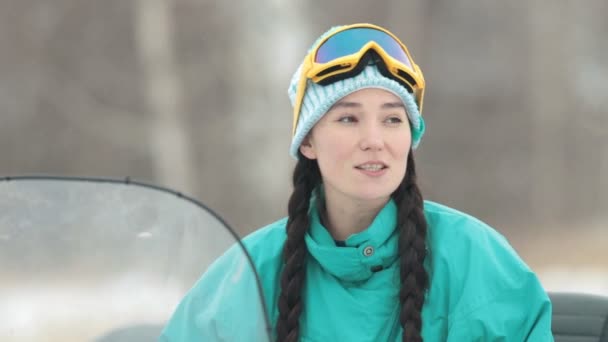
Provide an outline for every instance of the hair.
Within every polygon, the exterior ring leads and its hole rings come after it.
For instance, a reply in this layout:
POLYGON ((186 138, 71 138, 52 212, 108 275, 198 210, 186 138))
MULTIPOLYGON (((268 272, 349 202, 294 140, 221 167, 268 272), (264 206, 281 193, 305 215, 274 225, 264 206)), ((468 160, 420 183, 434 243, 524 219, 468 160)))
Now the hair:
MULTIPOLYGON (((409 342, 422 341, 421 333, 422 327, 421 313, 429 280, 423 264, 427 254, 426 243, 427 226, 423 211, 423 199, 416 182, 416 175, 413 154, 410 149, 406 172, 402 181, 392 196, 398 208, 397 226, 399 230, 400 284, 399 300, 401 307, 399 320, 404 331, 402 341, 409 342)), ((278 342, 298 342, 300 334, 299 318, 303 309, 302 292, 305 283, 306 263, 308 252, 305 241, 305 236, 310 224, 308 213, 311 195, 318 190, 318 186, 322 181, 320 171, 316 160, 310 160, 298 152, 298 159, 292 178, 294 189, 288 204, 287 239, 283 250, 284 266, 280 279, 281 289, 278 302, 279 314, 276 329, 278 342)))

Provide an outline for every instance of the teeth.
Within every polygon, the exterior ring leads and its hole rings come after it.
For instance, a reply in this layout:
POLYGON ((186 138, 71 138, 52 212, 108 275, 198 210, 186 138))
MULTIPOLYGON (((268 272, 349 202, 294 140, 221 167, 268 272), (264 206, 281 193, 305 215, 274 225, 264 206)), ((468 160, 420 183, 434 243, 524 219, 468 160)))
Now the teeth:
POLYGON ((384 166, 380 164, 366 164, 364 165, 358 166, 358 168, 365 170, 373 171, 377 171, 382 169, 384 166))

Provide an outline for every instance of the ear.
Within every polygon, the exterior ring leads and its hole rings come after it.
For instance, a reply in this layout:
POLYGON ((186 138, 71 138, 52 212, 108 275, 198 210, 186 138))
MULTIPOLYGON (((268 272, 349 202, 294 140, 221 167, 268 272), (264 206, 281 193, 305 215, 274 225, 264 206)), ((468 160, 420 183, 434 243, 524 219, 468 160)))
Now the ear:
POLYGON ((302 154, 307 158, 313 160, 311 159, 316 159, 316 153, 314 147, 310 138, 310 136, 306 136, 302 142, 299 149, 302 154))

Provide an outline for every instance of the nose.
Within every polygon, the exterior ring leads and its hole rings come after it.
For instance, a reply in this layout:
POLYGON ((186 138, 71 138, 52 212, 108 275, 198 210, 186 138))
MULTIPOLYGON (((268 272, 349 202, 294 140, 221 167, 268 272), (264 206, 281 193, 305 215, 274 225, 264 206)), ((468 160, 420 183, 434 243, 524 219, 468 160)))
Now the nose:
POLYGON ((381 150, 384 146, 384 139, 382 133, 381 127, 374 123, 368 123, 360 126, 360 148, 365 151, 368 150, 381 150))

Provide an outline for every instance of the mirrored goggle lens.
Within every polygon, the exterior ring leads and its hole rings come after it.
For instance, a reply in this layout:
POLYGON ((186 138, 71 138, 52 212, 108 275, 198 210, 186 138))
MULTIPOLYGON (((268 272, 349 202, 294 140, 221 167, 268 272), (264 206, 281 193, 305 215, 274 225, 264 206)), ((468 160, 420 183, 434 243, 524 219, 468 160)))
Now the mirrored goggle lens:
POLYGON ((321 45, 318 49, 315 58, 315 63, 326 63, 335 59, 357 53, 364 46, 371 41, 375 42, 389 55, 413 70, 412 64, 402 47, 394 38, 385 32, 372 28, 354 28, 339 32, 332 36, 321 45))

